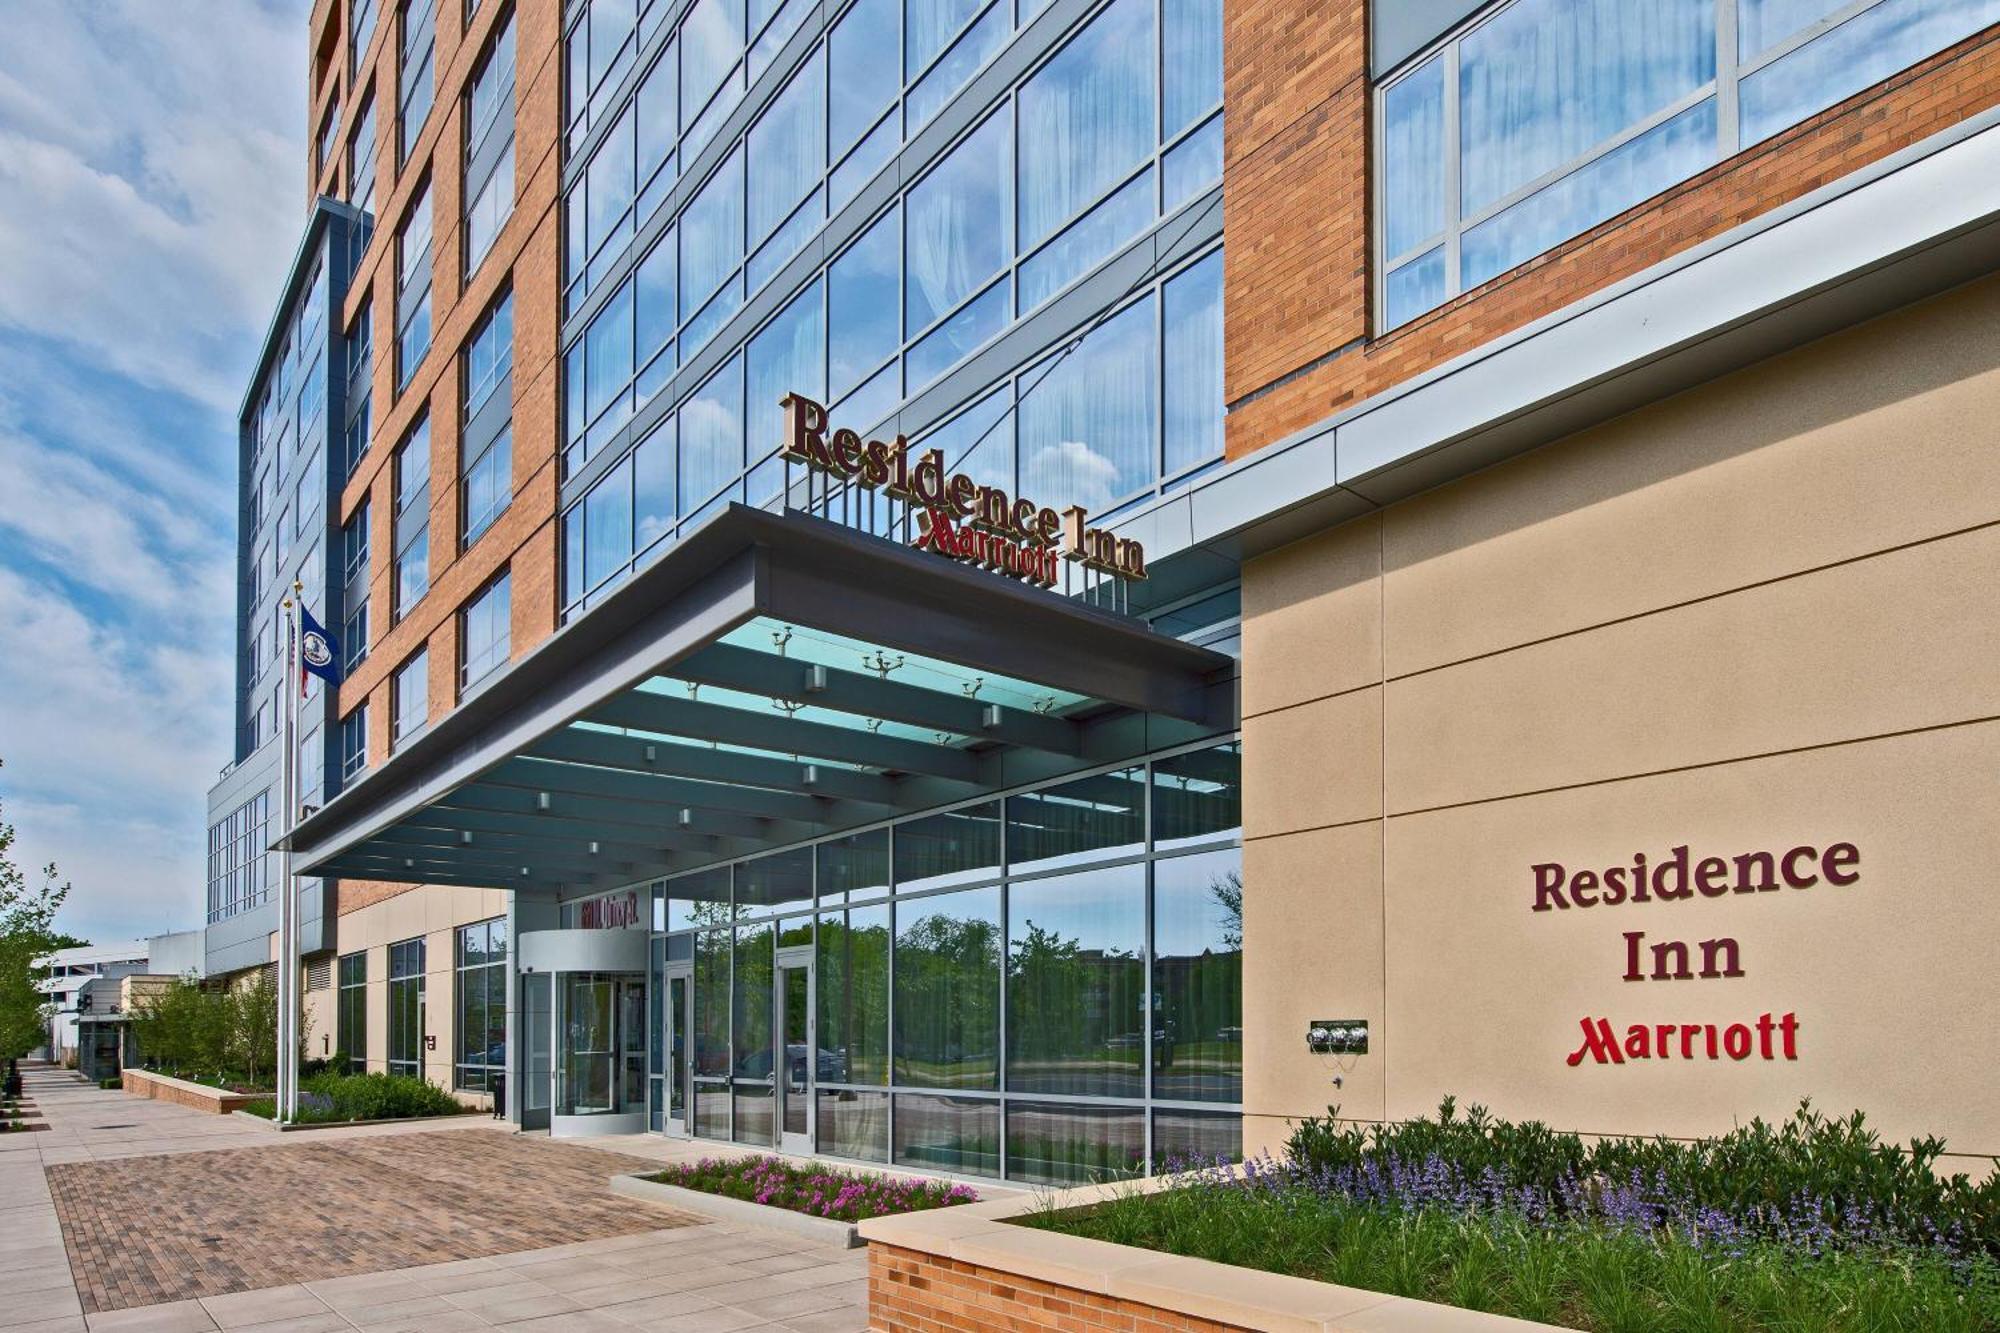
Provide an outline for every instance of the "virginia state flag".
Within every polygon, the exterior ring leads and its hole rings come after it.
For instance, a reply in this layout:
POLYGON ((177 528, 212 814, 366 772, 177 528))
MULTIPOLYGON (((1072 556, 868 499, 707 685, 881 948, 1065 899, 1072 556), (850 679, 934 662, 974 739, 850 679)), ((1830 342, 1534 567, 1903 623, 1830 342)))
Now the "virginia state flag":
POLYGON ((305 686, 305 673, 317 675, 330 685, 337 685, 341 679, 339 645, 334 636, 317 622, 301 601, 300 608, 302 629, 300 646, 301 688, 305 686))

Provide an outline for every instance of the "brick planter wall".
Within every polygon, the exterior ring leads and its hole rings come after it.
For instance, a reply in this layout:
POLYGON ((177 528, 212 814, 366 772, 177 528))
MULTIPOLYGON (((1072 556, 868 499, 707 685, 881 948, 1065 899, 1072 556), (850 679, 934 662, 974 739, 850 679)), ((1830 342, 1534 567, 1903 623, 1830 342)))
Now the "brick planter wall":
POLYGON ((129 1095, 164 1101, 212 1114, 223 1115, 229 1114, 258 1099, 258 1095, 232 1092, 146 1071, 127 1069, 122 1072, 123 1090, 129 1095))
POLYGON ((871 1330, 986 1330, 996 1328, 1026 1328, 1088 1331, 1092 1333, 1164 1333, 1168 1330, 1221 1330, 1240 1328, 1132 1301, 1071 1288, 877 1242, 869 1246, 869 1305, 871 1330))

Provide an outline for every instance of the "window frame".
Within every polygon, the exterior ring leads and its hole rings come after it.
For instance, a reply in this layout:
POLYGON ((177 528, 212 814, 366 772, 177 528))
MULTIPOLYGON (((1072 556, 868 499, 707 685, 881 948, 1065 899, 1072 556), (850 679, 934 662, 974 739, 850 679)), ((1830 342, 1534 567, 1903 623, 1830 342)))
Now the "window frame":
POLYGON ((511 568, 502 566, 458 611, 458 684, 461 699, 465 699, 511 659, 511 568), (489 635, 476 654, 472 638, 474 614, 482 610, 499 611, 498 632, 489 635), (504 601, 503 607, 488 607, 489 600, 497 595, 504 601))
POLYGON ((392 673, 391 684, 390 753, 395 753, 427 730, 429 720, 428 643, 414 650, 392 673), (405 716, 410 701, 407 683, 413 680, 422 682, 423 716, 413 719, 405 716))

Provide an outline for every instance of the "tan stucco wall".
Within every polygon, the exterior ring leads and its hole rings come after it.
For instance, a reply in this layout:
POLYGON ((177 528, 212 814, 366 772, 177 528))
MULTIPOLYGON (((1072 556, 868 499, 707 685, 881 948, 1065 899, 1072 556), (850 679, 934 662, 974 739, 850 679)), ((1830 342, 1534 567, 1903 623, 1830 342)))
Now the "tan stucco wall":
POLYGON ((1244 573, 1246 1147, 1280 1141, 1286 1120, 1338 1102, 1349 1117, 1403 1117, 1433 1109, 1444 1094, 1581 1131, 1705 1134, 1812 1099, 1824 1110, 1864 1109, 1888 1136, 1940 1133, 1957 1153, 2000 1154, 2000 967, 2000 281, 1988 281, 1861 327, 1248 563, 1244 573), (1599 869, 1688 844, 1695 858, 1846 841, 1861 849, 1856 884, 1535 913, 1533 864, 1599 869), (1568 1066, 1587 1015, 1627 1024, 1755 1022, 1764 1012, 1799 1016, 1797 1060, 1655 1059, 1568 1066), (1626 982, 1624 931, 1655 941, 1735 938, 1743 977, 1626 982), (1367 1018, 1371 1053, 1334 1059, 1305 1051, 1309 1019, 1367 1018))

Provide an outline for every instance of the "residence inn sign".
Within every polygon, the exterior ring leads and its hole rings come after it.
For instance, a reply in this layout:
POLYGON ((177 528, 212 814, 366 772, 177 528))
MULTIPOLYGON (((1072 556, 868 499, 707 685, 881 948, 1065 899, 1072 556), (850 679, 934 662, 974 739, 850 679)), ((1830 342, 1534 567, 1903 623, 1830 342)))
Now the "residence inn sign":
POLYGON ((899 433, 892 442, 866 440, 847 427, 830 430, 824 406, 795 392, 785 397, 785 457, 836 479, 885 494, 917 509, 918 529, 913 545, 1047 588, 1056 585, 1061 559, 1129 581, 1148 577, 1142 544, 1090 526, 1085 508, 1075 504, 1060 512, 1027 498, 1014 499, 1001 487, 982 485, 963 473, 946 474, 942 450, 931 449, 912 462, 907 439, 899 433))

